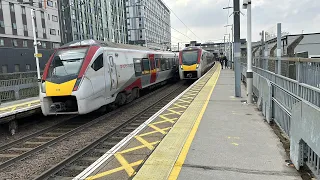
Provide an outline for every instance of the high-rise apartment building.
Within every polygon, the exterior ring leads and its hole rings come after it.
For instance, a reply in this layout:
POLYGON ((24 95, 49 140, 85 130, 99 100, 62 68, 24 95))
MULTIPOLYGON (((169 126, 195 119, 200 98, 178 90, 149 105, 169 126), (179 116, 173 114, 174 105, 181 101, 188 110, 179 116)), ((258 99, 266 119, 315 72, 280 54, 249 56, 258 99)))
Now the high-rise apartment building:
POLYGON ((33 33, 31 13, 31 8, 36 10, 35 13, 35 25, 37 40, 42 44, 38 45, 39 52, 43 54, 43 57, 40 62, 42 68, 45 62, 50 55, 53 48, 59 47, 61 43, 57 1, 58 0, 0 0, 0 52, 1 56, 0 67, 1 65, 0 73, 18 72, 25 71, 32 71, 36 70, 34 55, 33 37, 33 33))
POLYGON ((33 34, 31 12, 31 8, 35 9, 35 21, 36 33, 38 41, 40 41, 42 45, 38 48, 50 49, 59 46, 61 41, 60 36, 60 29, 59 24, 57 4, 57 0, 49 0, 45 1, 41 0, 20 1, 14 0, 0 0, 0 47, 8 47, 33 48, 33 34))
POLYGON ((90 39, 110 41, 120 43, 127 43, 127 31, 125 21, 125 11, 124 0, 60 0, 59 3, 60 12, 61 28, 62 33, 61 35, 63 43, 67 43, 74 40, 90 39))
POLYGON ((170 47, 171 39, 170 12, 170 11, 162 1, 163 0, 126 0, 126 12, 127 20, 128 36, 128 40, 129 44, 136 44, 146 46, 153 49, 158 49, 165 50, 170 47))

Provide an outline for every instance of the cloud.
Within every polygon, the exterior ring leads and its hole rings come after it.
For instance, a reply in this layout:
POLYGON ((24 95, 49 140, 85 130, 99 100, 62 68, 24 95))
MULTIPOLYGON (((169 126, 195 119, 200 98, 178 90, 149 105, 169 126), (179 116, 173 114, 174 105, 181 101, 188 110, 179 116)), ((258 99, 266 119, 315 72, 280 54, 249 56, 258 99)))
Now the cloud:
MULTIPOLYGON (((182 33, 177 32, 173 29, 171 30, 173 38, 172 39, 173 42, 188 42, 191 40, 196 40, 200 41, 199 38, 203 41, 214 40, 219 40, 220 42, 226 32, 226 28, 224 27, 227 23, 232 24, 233 22, 233 17, 227 18, 227 10, 221 9, 224 7, 233 6, 233 0, 230 0, 230 4, 228 5, 229 0, 163 0, 175 13, 196 35, 196 36, 181 23, 179 19, 175 17, 173 13, 171 13, 171 26, 182 33), (189 38, 185 37, 181 33, 186 34, 189 38)), ((263 30, 271 32, 276 32, 276 24, 281 22, 283 31, 287 31, 292 34, 301 33, 303 29, 305 33, 314 32, 320 29, 320 16, 319 14, 320 0, 252 0, 252 26, 253 40, 256 41, 260 39, 259 33, 263 30)), ((246 38, 246 16, 241 16, 241 38, 246 38)), ((242 9, 240 10, 246 15, 246 10, 242 9)), ((229 9, 231 14, 233 9, 229 9)), ((228 31, 230 34, 230 27, 228 31)))

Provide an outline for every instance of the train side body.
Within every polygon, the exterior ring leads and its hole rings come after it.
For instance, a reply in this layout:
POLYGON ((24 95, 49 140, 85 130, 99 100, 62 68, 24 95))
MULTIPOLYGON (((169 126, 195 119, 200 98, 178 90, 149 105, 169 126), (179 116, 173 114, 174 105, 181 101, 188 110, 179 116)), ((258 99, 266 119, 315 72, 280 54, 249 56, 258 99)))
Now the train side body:
POLYGON ((98 109, 103 106, 112 103, 123 104, 134 96, 140 90, 169 79, 173 77, 177 67, 178 58, 176 54, 169 52, 161 52, 144 49, 142 50, 131 48, 106 47, 97 45, 84 46, 86 47, 69 48, 58 50, 50 59, 45 70, 42 85, 42 92, 40 96, 41 104, 41 108, 44 115, 63 114, 86 114, 98 109), (83 59, 80 67, 76 70, 75 62, 79 59, 83 59), (62 61, 62 64, 56 65, 52 62, 62 61), (168 66, 170 61, 172 66, 168 66), (164 63, 166 67, 161 67, 164 63))

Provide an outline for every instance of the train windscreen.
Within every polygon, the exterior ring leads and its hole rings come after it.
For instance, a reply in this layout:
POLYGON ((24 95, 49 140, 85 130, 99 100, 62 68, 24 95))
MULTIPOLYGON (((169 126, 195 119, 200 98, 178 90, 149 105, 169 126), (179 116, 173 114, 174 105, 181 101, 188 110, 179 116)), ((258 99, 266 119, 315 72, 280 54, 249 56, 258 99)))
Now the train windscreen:
POLYGON ((49 67, 49 71, 48 73, 47 80, 52 81, 58 81, 63 82, 77 77, 88 49, 87 46, 86 48, 70 49, 62 49, 56 52, 51 63, 49 67))
POLYGON ((198 51, 183 51, 182 54, 182 64, 187 65, 192 65, 197 63, 198 59, 198 51))

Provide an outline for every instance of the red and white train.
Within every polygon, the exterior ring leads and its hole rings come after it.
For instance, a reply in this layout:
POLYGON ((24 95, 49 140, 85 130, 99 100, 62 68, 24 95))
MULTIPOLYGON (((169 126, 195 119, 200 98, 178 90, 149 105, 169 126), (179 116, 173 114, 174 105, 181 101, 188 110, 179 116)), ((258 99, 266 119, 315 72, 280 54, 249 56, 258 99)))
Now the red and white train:
POLYGON ((40 96, 41 108, 44 115, 67 114, 85 114, 91 112, 111 103, 118 105, 122 105, 134 99, 139 97, 139 91, 172 78, 178 70, 178 57, 176 53, 151 50, 145 47, 90 40, 83 40, 69 43, 62 47, 56 50, 50 58, 44 70, 42 81, 42 86, 40 96))

